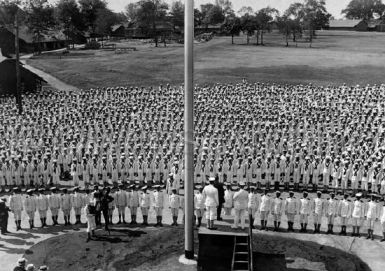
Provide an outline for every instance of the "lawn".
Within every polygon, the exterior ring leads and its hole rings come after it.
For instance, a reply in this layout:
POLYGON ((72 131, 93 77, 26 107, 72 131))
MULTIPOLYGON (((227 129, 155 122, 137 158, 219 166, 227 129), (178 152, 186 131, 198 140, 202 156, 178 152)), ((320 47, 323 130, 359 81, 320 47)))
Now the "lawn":
MULTIPOLYGON (((300 84, 312 83, 319 85, 338 85, 344 83, 351 85, 360 84, 377 84, 385 82, 385 33, 352 32, 334 31, 319 31, 311 49, 306 43, 299 43, 297 48, 292 42, 287 49, 282 35, 275 33, 265 35, 265 46, 256 46, 253 39, 251 45, 246 45, 244 36, 235 38, 236 45, 231 45, 231 37, 217 37, 207 43, 195 44, 195 82, 199 84, 210 84, 218 82, 236 82, 245 77, 251 81, 300 84)), ((121 85, 138 86, 156 85, 169 83, 174 84, 179 84, 183 82, 183 45, 155 48, 149 45, 141 46, 136 43, 138 51, 121 54, 116 54, 111 51, 88 51, 91 53, 60 58, 47 57, 28 60, 31 65, 50 73, 67 83, 80 88, 88 88, 100 86, 117 86, 121 85)))

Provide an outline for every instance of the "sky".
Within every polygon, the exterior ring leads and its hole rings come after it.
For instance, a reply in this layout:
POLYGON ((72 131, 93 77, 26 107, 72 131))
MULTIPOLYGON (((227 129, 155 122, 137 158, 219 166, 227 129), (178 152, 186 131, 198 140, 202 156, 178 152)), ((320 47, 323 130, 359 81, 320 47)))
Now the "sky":
MULTIPOLYGON (((277 9, 281 12, 285 11, 291 3, 298 2, 302 2, 302 0, 232 0, 234 10, 237 11, 244 6, 251 6, 255 10, 257 10, 269 6, 277 9)), ((326 5, 328 12, 332 14, 336 18, 342 18, 341 11, 346 7, 350 0, 326 0, 326 5)), ((109 7, 116 12, 123 11, 125 6, 129 3, 133 2, 137 2, 137 0, 107 0, 109 7)), ((215 0, 195 0, 195 6, 198 7, 202 4, 206 3, 215 2, 215 0)), ((164 0, 168 3, 172 3, 174 0, 164 0)))

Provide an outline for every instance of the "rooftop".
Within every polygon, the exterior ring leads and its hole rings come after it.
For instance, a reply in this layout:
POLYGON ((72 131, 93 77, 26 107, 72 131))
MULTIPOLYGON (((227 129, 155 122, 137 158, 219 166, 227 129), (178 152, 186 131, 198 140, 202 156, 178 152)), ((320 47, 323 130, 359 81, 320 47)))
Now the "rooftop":
POLYGON ((329 27, 349 27, 353 28, 358 25, 361 21, 362 20, 348 20, 344 19, 346 20, 330 20, 329 25, 329 27))

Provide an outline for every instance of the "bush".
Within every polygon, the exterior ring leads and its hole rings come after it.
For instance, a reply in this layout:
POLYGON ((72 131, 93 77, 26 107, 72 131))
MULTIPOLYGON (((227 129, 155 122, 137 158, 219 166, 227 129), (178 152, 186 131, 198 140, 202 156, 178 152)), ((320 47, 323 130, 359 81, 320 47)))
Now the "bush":
POLYGON ((86 42, 85 49, 93 50, 100 49, 101 45, 99 42, 95 41, 91 41, 87 43, 86 42))

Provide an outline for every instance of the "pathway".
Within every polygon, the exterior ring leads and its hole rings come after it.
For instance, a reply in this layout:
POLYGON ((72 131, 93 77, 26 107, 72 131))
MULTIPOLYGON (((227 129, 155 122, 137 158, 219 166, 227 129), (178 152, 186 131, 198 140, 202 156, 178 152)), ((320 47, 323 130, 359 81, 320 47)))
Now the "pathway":
POLYGON ((23 65, 23 67, 27 69, 41 77, 47 82, 47 84, 56 90, 61 91, 75 91, 79 89, 76 87, 65 83, 57 78, 53 76, 26 63, 26 60, 32 57, 33 56, 31 53, 30 55, 26 55, 22 56, 20 61, 23 65))

